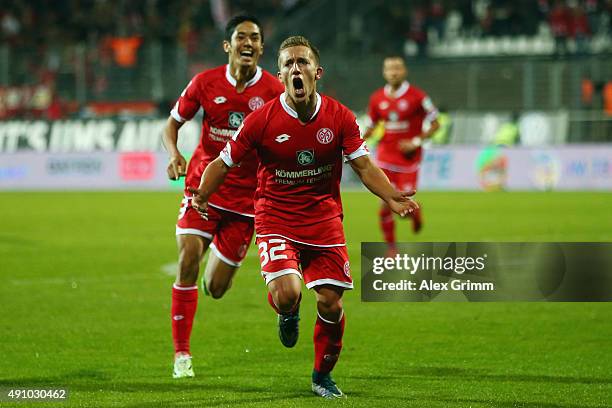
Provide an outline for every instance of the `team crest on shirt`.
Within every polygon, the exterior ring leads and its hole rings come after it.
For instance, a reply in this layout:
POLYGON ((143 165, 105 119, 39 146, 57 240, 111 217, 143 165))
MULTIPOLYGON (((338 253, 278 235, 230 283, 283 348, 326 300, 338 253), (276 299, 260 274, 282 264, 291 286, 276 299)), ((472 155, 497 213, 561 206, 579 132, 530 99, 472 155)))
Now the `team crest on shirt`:
POLYGON ((381 101, 379 104, 379 109, 384 110, 388 108, 389 106, 389 102, 387 101, 381 101))
POLYGON ((334 135, 331 129, 327 128, 323 128, 319 129, 316 135, 316 137, 319 143, 323 144, 327 144, 331 143, 334 137, 334 135))
POLYGON ((228 126, 231 128, 237 128, 241 125, 243 120, 244 120, 245 114, 242 112, 229 112, 228 126))
POLYGON ((223 96, 218 96, 214 98, 213 101, 216 104, 221 104, 226 102, 227 100, 228 99, 223 96))
POLYGON ((264 105, 264 101, 261 97, 257 96, 250 98, 248 102, 248 105, 251 110, 254 111, 260 108, 264 105))
POLYGON ((351 277, 350 270, 350 266, 349 261, 346 261, 344 265, 344 266, 343 270, 345 275, 349 278, 351 277))
POLYGON ((399 110, 403 111, 407 110, 409 105, 407 101, 403 99, 399 101, 397 105, 399 110))
POLYGON ((313 164, 315 160, 314 159, 314 150, 312 149, 308 149, 310 150, 305 150, 297 151, 296 154, 297 163, 302 166, 305 166, 313 164))

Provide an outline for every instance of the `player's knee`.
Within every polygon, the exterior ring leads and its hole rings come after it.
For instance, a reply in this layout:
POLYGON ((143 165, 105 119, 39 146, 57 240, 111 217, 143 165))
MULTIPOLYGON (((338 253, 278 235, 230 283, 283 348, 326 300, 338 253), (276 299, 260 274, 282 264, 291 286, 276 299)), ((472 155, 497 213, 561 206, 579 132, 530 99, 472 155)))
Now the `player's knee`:
POLYGON ((327 320, 335 322, 341 319, 343 309, 342 300, 339 298, 326 299, 325 298, 317 300, 317 309, 320 316, 327 320))
POLYGON ((292 289, 284 288, 275 292, 277 294, 273 294, 274 300, 279 310, 283 312, 287 312, 293 310, 299 301, 300 297, 300 292, 292 289))
POLYGON ((232 284, 224 284, 217 282, 213 281, 207 283, 207 288, 208 292, 213 299, 218 299, 222 298, 227 291, 231 285, 232 284))

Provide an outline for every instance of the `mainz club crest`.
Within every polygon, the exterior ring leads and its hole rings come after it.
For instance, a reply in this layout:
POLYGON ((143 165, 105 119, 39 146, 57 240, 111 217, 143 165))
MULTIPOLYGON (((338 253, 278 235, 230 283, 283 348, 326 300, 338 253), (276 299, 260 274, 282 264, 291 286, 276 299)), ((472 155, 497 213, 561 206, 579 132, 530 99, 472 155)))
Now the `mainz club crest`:
POLYGON ((343 270, 345 275, 350 278, 351 277, 350 270, 350 265, 348 261, 346 262, 345 262, 343 270))
POLYGON ((320 128, 316 136, 319 143, 323 144, 327 144, 331 143, 334 137, 334 135, 330 128, 320 128))
POLYGON ((248 105, 251 110, 254 111, 260 108, 264 105, 264 101, 261 97, 257 96, 250 98, 248 105))

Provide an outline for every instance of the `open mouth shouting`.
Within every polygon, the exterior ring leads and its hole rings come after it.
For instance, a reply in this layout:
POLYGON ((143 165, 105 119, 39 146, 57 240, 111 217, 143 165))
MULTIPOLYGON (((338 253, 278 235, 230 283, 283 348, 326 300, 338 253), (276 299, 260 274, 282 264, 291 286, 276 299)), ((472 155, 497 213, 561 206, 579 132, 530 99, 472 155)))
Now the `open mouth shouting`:
POLYGON ((254 57, 254 53, 252 49, 245 49, 240 52, 240 56, 242 59, 246 59, 250 60, 254 57))
POLYGON ((292 83, 294 91, 294 95, 297 97, 304 97, 305 95, 305 91, 303 82, 301 78, 299 77, 295 77, 292 79, 292 83))

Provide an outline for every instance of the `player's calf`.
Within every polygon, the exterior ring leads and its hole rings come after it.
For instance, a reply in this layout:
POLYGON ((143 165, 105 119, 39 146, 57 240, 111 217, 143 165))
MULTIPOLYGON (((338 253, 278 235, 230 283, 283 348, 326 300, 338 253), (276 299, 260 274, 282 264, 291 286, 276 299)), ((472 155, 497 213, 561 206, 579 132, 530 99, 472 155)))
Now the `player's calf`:
POLYGON ((200 236, 186 235, 182 235, 178 237, 179 253, 178 271, 177 275, 176 284, 183 286, 190 286, 196 284, 199 272, 200 263, 206 247, 204 240, 200 236))
POLYGON ((288 274, 280 277, 269 282, 269 290, 268 301, 278 315, 278 332, 281 343, 286 347, 291 348, 297 343, 299 336, 299 307, 301 299, 301 281, 295 274, 288 274))
POLYGON ((202 285, 206 294, 211 296, 214 299, 220 299, 231 287, 234 276, 240 264, 233 264, 231 265, 223 261, 212 251, 209 256, 203 278, 202 285))

